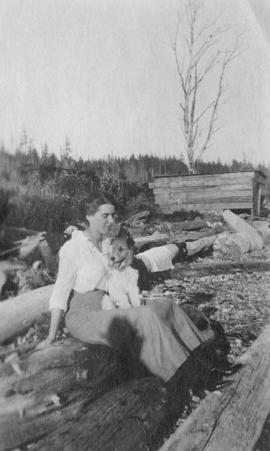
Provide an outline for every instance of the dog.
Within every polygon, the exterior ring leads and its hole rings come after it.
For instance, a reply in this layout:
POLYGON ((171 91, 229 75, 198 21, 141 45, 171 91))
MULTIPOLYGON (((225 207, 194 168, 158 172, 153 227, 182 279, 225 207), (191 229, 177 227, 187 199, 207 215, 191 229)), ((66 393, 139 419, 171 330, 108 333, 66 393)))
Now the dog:
POLYGON ((107 290, 108 294, 105 294, 102 300, 102 310, 108 310, 116 308, 126 309, 132 307, 139 307, 141 304, 138 282, 139 275, 138 271, 130 266, 133 260, 134 254, 134 242, 131 236, 120 236, 112 239, 110 252, 108 256, 109 276, 107 290))

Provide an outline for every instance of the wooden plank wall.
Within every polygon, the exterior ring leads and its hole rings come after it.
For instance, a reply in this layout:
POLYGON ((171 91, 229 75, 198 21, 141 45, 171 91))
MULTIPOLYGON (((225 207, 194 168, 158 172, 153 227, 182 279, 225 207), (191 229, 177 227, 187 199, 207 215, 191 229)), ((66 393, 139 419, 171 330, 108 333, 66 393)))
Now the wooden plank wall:
POLYGON ((153 190, 155 198, 155 204, 160 206, 161 210, 165 213, 171 213, 183 209, 188 211, 193 210, 204 212, 213 210, 219 212, 226 208, 241 209, 253 209, 253 184, 255 173, 253 172, 245 172, 204 175, 176 176, 162 177, 156 177, 153 183, 149 185, 153 190))

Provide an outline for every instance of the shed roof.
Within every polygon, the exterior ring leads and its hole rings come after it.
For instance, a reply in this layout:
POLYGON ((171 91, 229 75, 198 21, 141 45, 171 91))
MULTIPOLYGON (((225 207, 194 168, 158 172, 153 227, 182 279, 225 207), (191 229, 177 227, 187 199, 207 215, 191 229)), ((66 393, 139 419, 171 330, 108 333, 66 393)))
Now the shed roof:
POLYGON ((187 177, 206 176, 213 176, 227 174, 251 174, 249 175, 256 174, 266 179, 267 177, 265 173, 259 170, 255 170, 253 171, 242 171, 230 172, 214 173, 186 174, 177 174, 159 175, 155 175, 154 178, 162 178, 181 177, 187 177))

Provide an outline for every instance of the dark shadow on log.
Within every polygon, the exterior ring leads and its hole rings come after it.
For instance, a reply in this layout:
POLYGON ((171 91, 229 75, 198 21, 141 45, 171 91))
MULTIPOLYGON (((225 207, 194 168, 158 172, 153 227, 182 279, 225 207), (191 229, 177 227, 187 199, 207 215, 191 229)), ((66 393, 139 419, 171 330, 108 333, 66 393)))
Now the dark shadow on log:
POLYGON ((106 337, 110 346, 116 354, 119 362, 119 371, 122 379, 126 380, 153 376, 140 359, 141 350, 143 342, 143 337, 139 336, 138 331, 131 325, 127 319, 123 318, 114 318, 111 323, 106 337))
POLYGON ((262 429, 262 432, 260 436, 253 449, 255 450, 262 451, 269 451, 270 447, 270 414, 268 414, 268 415, 262 429))

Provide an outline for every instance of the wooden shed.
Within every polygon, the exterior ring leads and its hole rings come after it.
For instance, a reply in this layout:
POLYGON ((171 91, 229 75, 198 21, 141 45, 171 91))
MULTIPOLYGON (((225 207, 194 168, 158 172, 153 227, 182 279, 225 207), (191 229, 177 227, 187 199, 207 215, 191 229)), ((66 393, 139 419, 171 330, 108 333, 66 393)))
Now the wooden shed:
POLYGON ((221 212, 225 209, 238 210, 251 210, 252 214, 256 215, 260 215, 261 201, 265 195, 266 175, 260 171, 243 172, 212 174, 180 175, 164 175, 154 177, 154 181, 148 185, 153 189, 155 200, 155 204, 159 206, 166 215, 180 210, 204 212, 211 211, 221 212))

